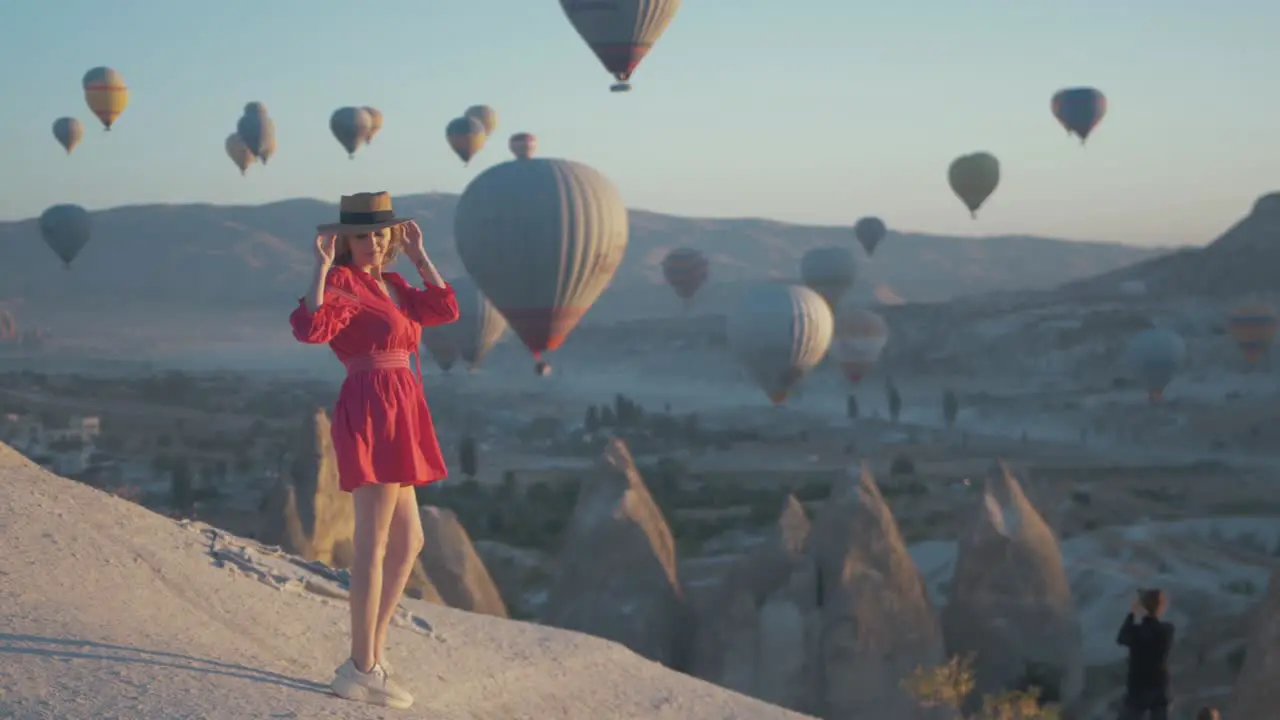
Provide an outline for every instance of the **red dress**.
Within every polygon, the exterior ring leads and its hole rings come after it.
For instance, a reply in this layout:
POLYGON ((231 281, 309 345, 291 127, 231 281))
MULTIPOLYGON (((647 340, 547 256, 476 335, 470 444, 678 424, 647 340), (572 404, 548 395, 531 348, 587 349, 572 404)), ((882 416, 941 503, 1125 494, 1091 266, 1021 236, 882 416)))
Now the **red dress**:
POLYGON ((399 305, 382 292, 371 275, 348 267, 334 267, 327 276, 323 304, 313 313, 302 299, 289 318, 295 338, 303 343, 327 343, 349 371, 335 406, 331 429, 342 490, 349 492, 365 484, 425 485, 448 475, 419 377, 410 370, 410 354, 419 352, 421 327, 454 322, 460 316, 452 286, 415 288, 397 273, 383 273, 388 288, 400 299, 399 305))

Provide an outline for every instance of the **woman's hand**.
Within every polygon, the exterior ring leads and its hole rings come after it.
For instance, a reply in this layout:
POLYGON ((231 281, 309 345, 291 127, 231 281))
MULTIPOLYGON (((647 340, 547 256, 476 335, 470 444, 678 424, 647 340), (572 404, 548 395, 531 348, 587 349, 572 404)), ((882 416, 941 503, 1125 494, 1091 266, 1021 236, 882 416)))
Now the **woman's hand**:
POLYGON ((318 266, 327 267, 332 266, 335 258, 336 235, 318 234, 315 239, 315 253, 318 266))
POLYGON ((420 264, 427 259, 427 254, 423 245, 423 234, 421 228, 416 222, 411 220, 403 225, 402 244, 402 249, 409 258, 415 265, 420 264))

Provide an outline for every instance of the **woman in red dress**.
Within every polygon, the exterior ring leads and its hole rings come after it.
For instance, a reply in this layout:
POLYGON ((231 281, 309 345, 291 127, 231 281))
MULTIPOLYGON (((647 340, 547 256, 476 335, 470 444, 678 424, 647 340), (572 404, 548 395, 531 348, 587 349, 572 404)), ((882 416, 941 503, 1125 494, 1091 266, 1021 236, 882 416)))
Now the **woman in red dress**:
POLYGON ((332 436, 342 490, 352 493, 355 513, 354 552, 349 593, 352 625, 350 658, 336 672, 330 688, 340 697, 396 708, 409 708, 414 699, 391 678, 382 655, 390 622, 424 541, 414 488, 443 478, 447 474, 418 372, 411 371, 410 355, 419 352, 421 327, 453 322, 460 316, 453 290, 442 278, 423 249, 421 229, 413 221, 395 216, 388 193, 364 193, 341 198, 339 223, 318 226, 315 248, 317 262, 312 287, 289 318, 295 338, 303 343, 327 343, 348 371, 332 415, 332 436), (425 287, 419 290, 397 273, 384 270, 403 251, 418 270, 425 287))

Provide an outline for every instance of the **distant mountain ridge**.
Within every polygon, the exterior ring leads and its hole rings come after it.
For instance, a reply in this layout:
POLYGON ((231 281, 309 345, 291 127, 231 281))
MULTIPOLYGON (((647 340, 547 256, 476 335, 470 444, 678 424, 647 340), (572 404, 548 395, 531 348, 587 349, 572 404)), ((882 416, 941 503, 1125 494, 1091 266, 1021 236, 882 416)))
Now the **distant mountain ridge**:
MULTIPOLYGON (((311 265, 315 224, 337 217, 336 204, 309 199, 295 199, 254 206, 187 204, 127 206, 93 212, 94 238, 67 272, 41 240, 35 220, 0 223, 0 301, 24 300, 23 315, 36 318, 47 313, 99 313, 111 307, 138 320, 154 313, 158 320, 168 311, 218 316, 271 311, 284 314, 305 288, 311 265)), ((850 228, 797 225, 759 219, 697 219, 632 210, 630 247, 614 283, 587 321, 672 313, 679 305, 663 283, 659 263, 669 249, 686 245, 704 251, 711 259, 711 278, 702 298, 705 309, 715 309, 746 280, 795 277, 802 254, 823 244, 843 244, 861 253, 850 228)), ((977 292, 1054 287, 1068 281, 1107 272, 1161 254, 1158 249, 1033 237, 947 237, 910 233, 890 235, 872 260, 863 259, 857 288, 869 299, 876 286, 908 301, 936 301, 977 292)), ((433 193, 396 197, 397 212, 415 218, 423 228, 428 250, 446 276, 463 273, 451 234, 457 195, 433 193)))

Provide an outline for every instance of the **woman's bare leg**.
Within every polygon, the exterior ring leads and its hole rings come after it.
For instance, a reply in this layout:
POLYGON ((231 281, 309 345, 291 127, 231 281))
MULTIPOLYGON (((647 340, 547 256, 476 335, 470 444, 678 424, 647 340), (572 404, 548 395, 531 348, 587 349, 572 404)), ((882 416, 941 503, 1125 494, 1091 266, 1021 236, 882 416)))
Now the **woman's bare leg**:
POLYGON ((377 630, 380 589, 383 585, 383 562, 387 552, 389 531, 399 502, 399 485, 372 484, 359 487, 353 492, 354 516, 353 556, 349 594, 351 617, 351 659, 359 672, 369 672, 376 662, 375 641, 377 630))
POLYGON ((424 542, 424 536, 414 487, 401 487, 391 520, 386 549, 381 572, 382 585, 374 641, 374 654, 377 662, 382 662, 385 645, 392 617, 402 596, 424 542))

